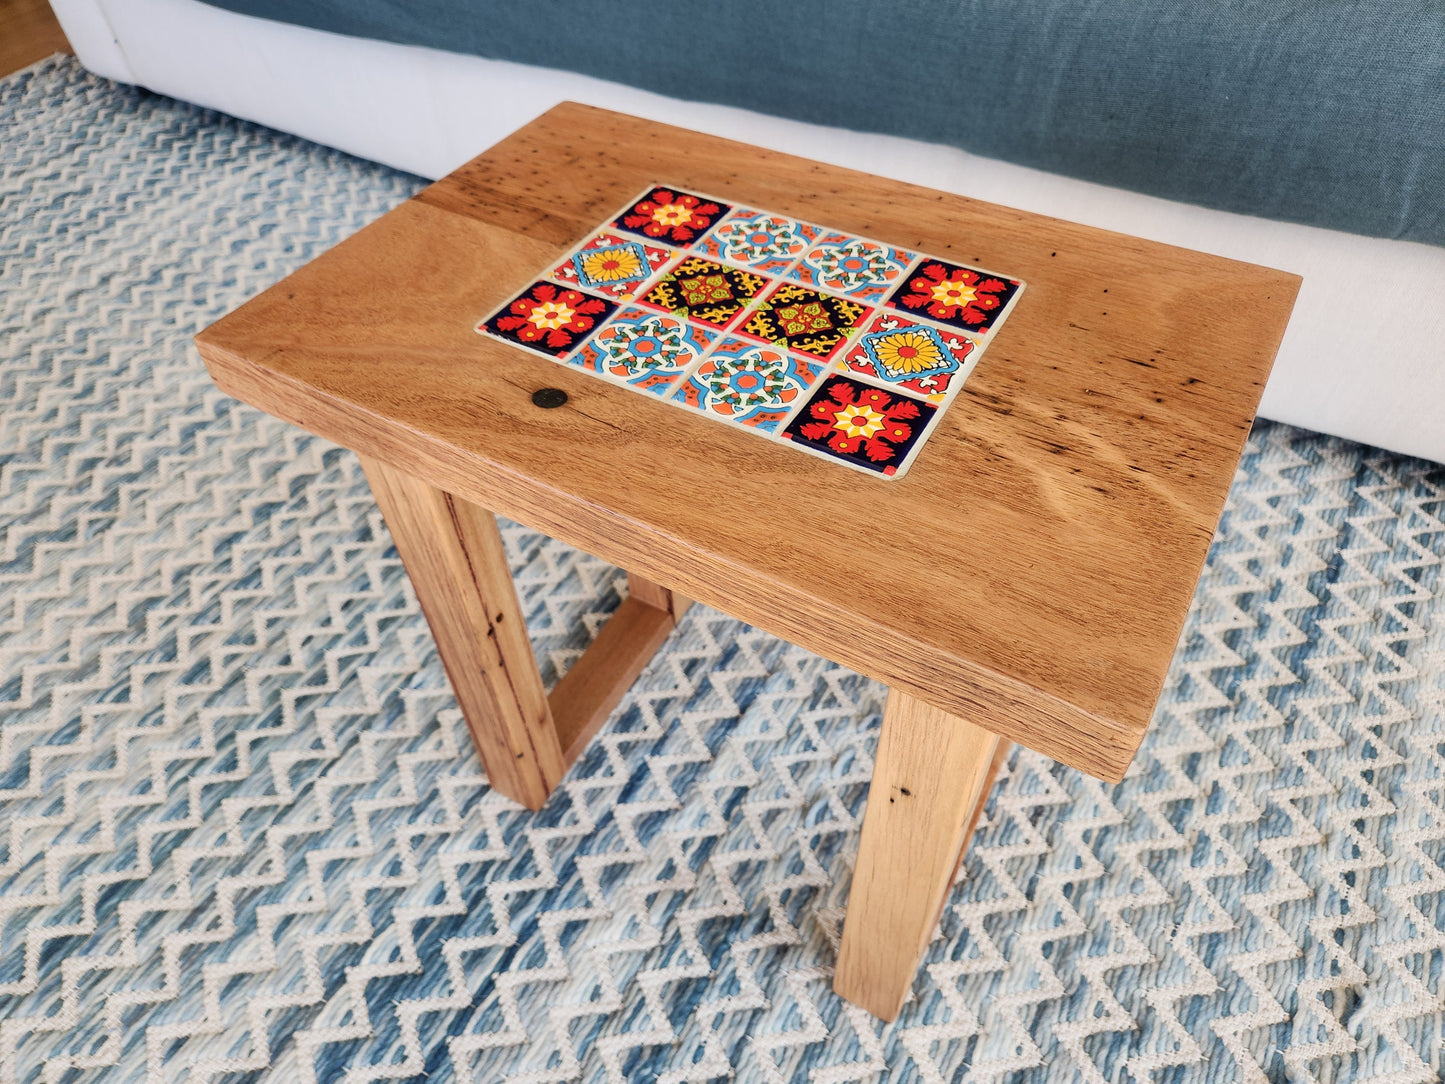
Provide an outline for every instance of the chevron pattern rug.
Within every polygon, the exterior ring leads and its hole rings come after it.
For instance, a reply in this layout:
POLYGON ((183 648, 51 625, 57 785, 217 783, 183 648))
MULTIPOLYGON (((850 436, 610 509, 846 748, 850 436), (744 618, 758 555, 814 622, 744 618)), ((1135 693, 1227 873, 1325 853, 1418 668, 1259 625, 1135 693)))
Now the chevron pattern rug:
MULTIPOLYGON (((0 1081, 872 1082, 1435 1081, 1445 1066, 1445 468, 1265 423, 1252 434, 1153 728, 1126 782, 1110 786, 1017 750, 995 788, 909 1005, 887 1027, 831 995, 830 982, 884 689, 709 609, 694 607, 544 812, 530 815, 488 790, 413 596, 353 456, 227 399, 211 386, 189 340, 196 330, 409 195, 419 181, 310 144, 85 75, 73 62, 52 59, 0 84, 0 1081)), ((504 535, 549 682, 576 657, 626 590, 619 571, 521 527, 504 535)))

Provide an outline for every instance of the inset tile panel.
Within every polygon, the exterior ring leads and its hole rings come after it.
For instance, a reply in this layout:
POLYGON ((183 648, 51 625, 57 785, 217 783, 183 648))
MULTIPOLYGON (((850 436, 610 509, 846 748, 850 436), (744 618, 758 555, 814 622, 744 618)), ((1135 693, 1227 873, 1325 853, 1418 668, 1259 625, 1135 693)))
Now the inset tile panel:
POLYGON ((987 334, 1001 326, 1025 285, 1019 280, 666 185, 653 186, 547 273, 553 281, 537 281, 476 326, 476 330, 672 403, 882 478, 905 474, 983 352, 987 334))

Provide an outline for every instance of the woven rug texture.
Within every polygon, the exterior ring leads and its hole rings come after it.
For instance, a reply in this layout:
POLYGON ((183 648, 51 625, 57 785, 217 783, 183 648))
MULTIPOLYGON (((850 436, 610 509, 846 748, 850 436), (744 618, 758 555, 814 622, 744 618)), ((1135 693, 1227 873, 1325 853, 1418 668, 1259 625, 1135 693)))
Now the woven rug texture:
MULTIPOLYGON (((1445 1068, 1445 468, 1264 422, 1251 435, 1152 729, 1125 783, 1111 786, 1017 749, 996 785, 908 1004, 890 1026, 835 998, 830 983, 885 690, 877 684, 704 607, 693 607, 544 811, 530 814, 488 790, 414 597, 353 455, 231 400, 212 387, 189 339, 200 328, 407 197, 420 181, 293 138, 87 75, 72 60, 52 59, 0 82, 0 1083, 105 1081, 846 1082, 1433 1082, 1445 1068)), ((626 579, 618 570, 518 525, 503 532, 545 678, 555 682, 618 604, 626 579)))

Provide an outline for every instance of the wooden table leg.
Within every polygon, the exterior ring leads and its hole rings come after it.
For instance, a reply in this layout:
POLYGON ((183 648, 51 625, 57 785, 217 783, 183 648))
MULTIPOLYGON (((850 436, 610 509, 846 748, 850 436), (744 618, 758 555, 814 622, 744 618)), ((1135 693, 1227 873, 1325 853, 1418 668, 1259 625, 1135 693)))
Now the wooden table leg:
POLYGON ((562 753, 494 517, 490 513, 377 460, 362 457, 362 465, 432 631, 440 655, 492 787, 530 809, 539 809, 565 772, 562 753))
POLYGON ((690 606, 691 601, 672 591, 642 577, 635 573, 629 572, 629 596, 658 609, 672 613, 675 620, 679 620, 690 606))
POLYGON ((891 689, 884 715, 834 981, 835 992, 886 1021, 894 1020, 907 996, 991 784, 1010 745, 992 732, 891 689))
POLYGON ((565 764, 569 766, 580 756, 691 602, 634 573, 629 573, 629 594, 586 651, 563 676, 551 693, 550 701, 565 764))
POLYGON ((492 787, 530 809, 540 809, 567 769, 582 752, 686 609, 688 601, 659 585, 629 573, 629 596, 551 692, 545 693, 493 514, 376 459, 361 457, 362 464, 435 639, 438 650, 492 787))

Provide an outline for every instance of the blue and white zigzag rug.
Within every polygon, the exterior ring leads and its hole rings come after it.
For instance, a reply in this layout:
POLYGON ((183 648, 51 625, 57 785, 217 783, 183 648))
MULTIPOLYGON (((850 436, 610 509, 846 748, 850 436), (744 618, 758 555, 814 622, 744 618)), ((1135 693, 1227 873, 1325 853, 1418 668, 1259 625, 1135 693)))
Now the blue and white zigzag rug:
MULTIPOLYGON (((958 1082, 1435 1081, 1445 1066, 1445 468, 1265 423, 1251 437, 1153 728, 1126 782, 1112 787, 1019 750, 997 784, 909 1005, 887 1026, 833 997, 830 980, 882 703, 882 687, 712 611, 694 607, 544 812, 528 814, 488 790, 401 567, 352 455, 229 400, 211 386, 189 340, 195 331, 409 195, 419 181, 307 143, 88 76, 69 60, 50 60, 0 83, 0 1081, 862 1081, 958 1082)), ((504 536, 549 682, 573 660, 626 590, 617 570, 517 526, 504 536)))

